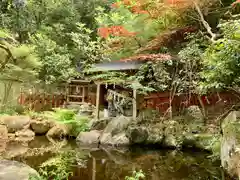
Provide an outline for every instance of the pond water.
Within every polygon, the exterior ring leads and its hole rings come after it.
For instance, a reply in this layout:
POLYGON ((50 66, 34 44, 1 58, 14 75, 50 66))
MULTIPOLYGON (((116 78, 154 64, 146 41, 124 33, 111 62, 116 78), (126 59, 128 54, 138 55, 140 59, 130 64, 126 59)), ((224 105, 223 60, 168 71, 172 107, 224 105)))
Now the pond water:
MULTIPOLYGON (((126 176, 130 176, 134 170, 142 170, 146 176, 146 180, 216 180, 221 179, 221 170, 219 161, 214 163, 208 158, 209 154, 203 152, 187 151, 165 150, 150 148, 145 148, 137 147, 116 149, 103 147, 98 149, 84 148, 79 148, 74 142, 64 145, 65 150, 71 150, 77 153, 84 154, 83 159, 80 161, 76 159, 76 164, 72 164, 73 175, 69 180, 124 180, 126 176)), ((14 159, 26 163, 36 169, 42 163, 57 154, 53 151, 51 152, 47 152, 37 153, 36 155, 22 156, 15 157, 14 159)), ((44 147, 41 149, 46 149, 48 142, 43 139, 32 142, 29 144, 29 148, 35 148, 44 147)))

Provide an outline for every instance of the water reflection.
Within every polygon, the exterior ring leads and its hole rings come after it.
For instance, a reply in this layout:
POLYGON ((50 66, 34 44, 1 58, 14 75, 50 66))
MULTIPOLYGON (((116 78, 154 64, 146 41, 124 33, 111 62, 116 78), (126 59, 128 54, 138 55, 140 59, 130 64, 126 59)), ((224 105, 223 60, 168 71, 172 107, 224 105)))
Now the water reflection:
POLYGON ((221 172, 218 163, 214 164, 207 157, 208 155, 201 152, 188 152, 170 151, 148 150, 142 150, 138 148, 137 149, 125 150, 119 150, 115 149, 109 150, 103 149, 96 151, 90 153, 91 157, 88 158, 87 162, 86 167, 76 167, 74 171, 74 175, 71 180, 83 179, 81 180, 124 180, 126 176, 130 176, 133 170, 138 170, 142 169, 145 173, 147 180, 216 180, 221 179, 221 172))
MULTIPOLYGON (((178 151, 141 148, 137 147, 131 148, 111 149, 102 147, 98 149, 81 148, 77 147, 75 143, 61 144, 60 148, 62 152, 71 150, 74 154, 75 164, 70 165, 68 166, 73 166, 73 175, 69 180, 124 180, 126 176, 130 176, 134 170, 143 170, 146 176, 146 180, 216 180, 221 179, 221 175, 220 162, 213 163, 208 157, 210 155, 202 152, 184 152, 178 151)), ((14 157, 13 159, 24 162, 25 163, 36 169, 44 162, 50 158, 57 156, 59 152, 57 147, 42 137, 31 142, 28 144, 26 153, 14 157)), ((9 146, 9 153, 11 149, 21 149, 14 145, 13 147, 9 146)))

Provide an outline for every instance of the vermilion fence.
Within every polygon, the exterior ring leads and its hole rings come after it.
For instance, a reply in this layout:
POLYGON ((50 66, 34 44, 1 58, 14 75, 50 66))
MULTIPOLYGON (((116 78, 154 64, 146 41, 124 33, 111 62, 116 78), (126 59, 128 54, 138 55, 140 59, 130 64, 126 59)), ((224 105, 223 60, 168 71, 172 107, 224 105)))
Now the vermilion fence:
MULTIPOLYGON (((53 93, 38 92, 33 88, 30 93, 28 92, 21 92, 21 93, 18 99, 18 103, 29 108, 29 109, 37 111, 48 110, 50 109, 64 106, 66 101, 66 95, 64 90, 53 93)), ((240 98, 233 92, 223 92, 221 93, 215 93, 205 96, 200 97, 203 104, 207 111, 223 111, 225 107, 228 107, 239 102, 240 102, 240 98)), ((142 109, 149 108, 158 110, 160 112, 164 113, 170 108, 170 103, 169 92, 161 92, 157 93, 151 93, 143 97, 143 100, 139 104, 139 108, 142 109)), ((176 112, 180 112, 186 108, 192 105, 196 105, 201 106, 198 96, 193 94, 189 95, 190 94, 182 94, 180 95, 175 95, 171 103, 172 107, 172 110, 176 112)), ((95 105, 95 98, 96 94, 90 91, 88 95, 87 101, 95 105)))
POLYGON ((66 98, 64 92, 59 92, 59 91, 51 93, 44 92, 40 92, 33 88, 28 91, 21 91, 21 92, 18 98, 18 104, 24 106, 30 110, 38 111, 49 110, 53 108, 55 108, 63 106, 66 98))
MULTIPOLYGON (((205 107, 210 109, 213 107, 215 107, 219 109, 220 105, 223 108, 227 106, 230 106, 237 103, 238 102, 240 102, 240 100, 235 93, 231 92, 223 92, 221 93, 215 93, 205 96, 200 96, 200 98, 202 102, 205 107)), ((153 93, 148 95, 144 97, 143 103, 141 103, 141 108, 148 108, 155 109, 159 111, 164 113, 165 112, 169 109, 170 105, 170 100, 168 91, 163 93, 153 93)), ((192 105, 196 105, 201 106, 198 96, 195 94, 190 94, 192 95, 186 94, 183 94, 179 95, 175 95, 171 103, 173 111, 178 111, 178 112, 192 105)))

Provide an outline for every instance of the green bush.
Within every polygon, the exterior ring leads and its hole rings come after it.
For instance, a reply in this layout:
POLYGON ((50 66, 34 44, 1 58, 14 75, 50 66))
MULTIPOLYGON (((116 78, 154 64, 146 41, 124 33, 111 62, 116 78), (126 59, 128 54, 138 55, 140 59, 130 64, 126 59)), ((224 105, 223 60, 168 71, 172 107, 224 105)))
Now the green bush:
POLYGON ((40 165, 39 170, 38 169, 39 176, 30 176, 29 180, 50 180, 48 179, 55 180, 68 180, 69 176, 73 175, 72 174, 72 166, 77 163, 80 166, 84 167, 86 166, 86 162, 85 160, 87 156, 87 153, 85 153, 77 151, 67 150, 68 151, 57 152, 59 153, 55 156, 49 159, 40 165))
POLYGON ((125 180, 136 180, 145 179, 145 176, 142 170, 138 171, 134 171, 131 177, 126 176, 128 177, 125 177, 125 180))
POLYGON ((56 180, 67 180, 68 178, 71 174, 71 165, 73 164, 75 155, 71 152, 63 152, 53 157, 41 164, 40 168, 38 172, 40 176, 30 176, 29 180, 47 180, 51 179, 56 180))
POLYGON ((84 132, 89 130, 88 123, 89 120, 88 117, 83 116, 79 116, 73 111, 75 110, 63 109, 57 108, 59 109, 53 109, 55 110, 53 114, 52 113, 53 117, 51 117, 60 123, 66 124, 70 126, 71 126, 71 135, 75 137, 81 132, 84 132))
POLYGON ((25 110, 25 108, 23 106, 19 105, 16 105, 12 106, 2 106, 0 110, 0 114, 11 115, 23 114, 25 110))
POLYGON ((89 120, 88 117, 82 116, 78 116, 75 112, 74 110, 65 109, 59 108, 57 108, 53 110, 55 111, 47 111, 40 113, 35 112, 31 111, 27 112, 27 113, 31 118, 36 119, 48 119, 56 121, 58 123, 60 123, 68 125, 71 127, 71 136, 76 137, 80 132, 84 132, 89 130, 88 123, 89 120))

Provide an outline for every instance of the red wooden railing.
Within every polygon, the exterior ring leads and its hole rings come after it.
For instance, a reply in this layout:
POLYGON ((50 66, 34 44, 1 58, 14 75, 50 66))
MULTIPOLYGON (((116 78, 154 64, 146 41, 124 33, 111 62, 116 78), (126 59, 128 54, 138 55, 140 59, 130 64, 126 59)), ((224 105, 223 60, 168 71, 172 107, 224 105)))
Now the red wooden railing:
MULTIPOLYGON (((236 97, 235 93, 229 92, 224 92, 220 93, 215 93, 205 96, 205 95, 200 97, 202 102, 206 108, 220 105, 223 106, 227 106, 235 104, 240 101, 240 99, 236 97)), ((148 108, 155 109, 159 111, 164 113, 165 112, 169 109, 170 105, 170 101, 169 94, 168 92, 165 92, 161 93, 152 93, 144 97, 143 103, 141 103, 140 108, 148 108)), ((200 102, 197 95, 195 94, 190 94, 192 95, 186 94, 180 94, 182 95, 177 95, 173 98, 171 103, 172 105, 172 109, 175 111, 179 111, 192 105, 196 105, 200 106, 200 102)))
POLYGON ((54 93, 55 94, 41 93, 27 93, 21 92, 19 97, 18 99, 18 103, 21 105, 26 107, 30 110, 38 111, 49 110, 53 108, 61 107, 64 105, 65 99, 65 95, 62 93, 58 94, 54 93))

